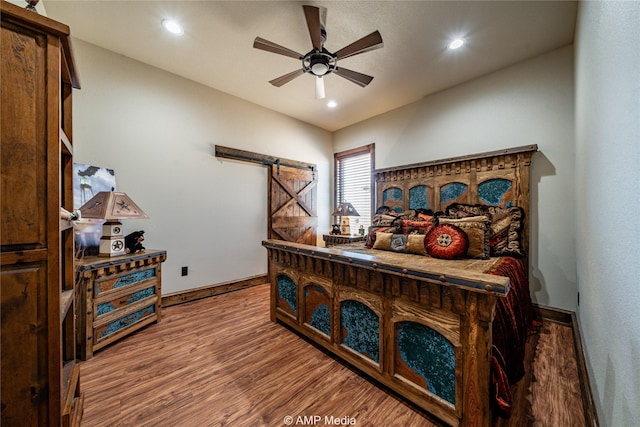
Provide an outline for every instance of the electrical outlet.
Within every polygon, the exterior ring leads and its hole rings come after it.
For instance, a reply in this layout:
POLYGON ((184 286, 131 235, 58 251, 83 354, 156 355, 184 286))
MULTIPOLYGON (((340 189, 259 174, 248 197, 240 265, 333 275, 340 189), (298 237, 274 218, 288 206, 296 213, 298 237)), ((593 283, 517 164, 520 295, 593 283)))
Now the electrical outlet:
POLYGON ((183 276, 187 276, 188 274, 188 266, 183 266, 181 270, 181 275, 183 276))

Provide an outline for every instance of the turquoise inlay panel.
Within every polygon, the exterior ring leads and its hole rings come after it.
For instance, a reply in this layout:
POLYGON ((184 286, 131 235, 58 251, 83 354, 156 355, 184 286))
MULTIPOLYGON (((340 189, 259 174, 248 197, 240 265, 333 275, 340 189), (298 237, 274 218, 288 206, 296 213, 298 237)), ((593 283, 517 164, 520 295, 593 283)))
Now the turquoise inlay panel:
MULTIPOLYGON (((478 197, 485 203, 491 205, 501 205, 503 202, 503 196, 512 188, 512 182, 509 180, 501 178, 496 178, 485 181, 478 185, 478 197)), ((507 202, 512 205, 512 200, 507 202)))
POLYGON ((428 391, 455 405, 455 389, 456 385, 455 376, 456 357, 453 345, 442 335, 433 329, 418 323, 408 322, 400 322, 397 326, 396 344, 400 355, 405 364, 425 379, 428 391))
POLYGON ((364 304, 353 300, 346 300, 341 303, 341 326, 343 330, 343 337, 342 344, 370 358, 379 364, 380 334, 380 319, 371 309, 364 304))
POLYGON ((277 284, 278 296, 285 301, 286 301, 289 307, 294 314, 297 313, 297 296, 296 292, 297 288, 296 284, 289 277, 284 275, 277 276, 277 284))
POLYGON ((427 187, 424 185, 419 185, 409 189, 409 209, 429 209, 429 205, 427 195, 427 187))
MULTIPOLYGON (((315 328, 328 336, 332 335, 331 334, 330 329, 330 312, 329 308, 327 304, 322 303, 315 307, 315 308, 311 314, 311 318, 309 324, 315 328)), ((328 296, 324 290, 324 289, 319 286, 312 286, 314 292, 320 294, 328 300, 328 296)), ((306 286, 304 292, 305 290, 305 300, 307 300, 310 295, 310 286, 306 286)))
POLYGON ((452 182, 441 187, 440 192, 440 202, 442 203, 447 201, 456 199, 465 193, 468 187, 466 184, 458 182, 452 182))
MULTIPOLYGON (((154 286, 147 288, 134 293, 130 297, 125 304, 130 304, 145 298, 154 295, 154 286)), ((97 309, 97 315, 99 316, 105 314, 109 312, 117 309, 118 307, 113 306, 109 301, 104 303, 98 304, 97 309)))
MULTIPOLYGON (((136 272, 120 277, 114 285, 113 288, 114 289, 122 287, 145 280, 152 278, 156 276, 156 268, 152 268, 142 271, 136 272)), ((100 287, 96 287, 99 294, 100 292, 100 287)))
POLYGON ((330 330, 330 310, 326 304, 321 304, 313 311, 310 324, 312 326, 326 335, 329 336, 331 335, 330 330))
POLYGON ((142 319, 151 315, 155 312, 155 306, 153 305, 146 308, 140 310, 125 317, 110 323, 108 326, 100 336, 99 338, 103 338, 112 334, 142 319))
POLYGON ((387 189, 383 191, 383 201, 385 205, 388 201, 397 201, 401 202, 403 199, 403 193, 401 189, 396 187, 392 187, 387 189))

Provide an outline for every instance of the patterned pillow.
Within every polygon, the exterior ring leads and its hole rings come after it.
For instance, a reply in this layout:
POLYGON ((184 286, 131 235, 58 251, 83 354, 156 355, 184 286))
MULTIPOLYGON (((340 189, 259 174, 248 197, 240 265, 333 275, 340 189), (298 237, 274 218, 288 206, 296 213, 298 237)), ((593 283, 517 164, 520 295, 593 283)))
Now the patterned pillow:
POLYGON ((520 257, 527 256, 524 247, 523 249, 522 241, 524 218, 524 210, 519 207, 504 208, 496 206, 488 206, 487 211, 491 216, 490 232, 489 243, 492 256, 499 256, 503 255, 520 257))
POLYGON ((466 234, 461 228, 451 224, 438 224, 433 227, 425 237, 427 253, 434 258, 447 259, 456 259, 465 257, 469 246, 469 240, 466 234))
POLYGON ((455 203, 449 206, 446 211, 447 216, 454 218, 459 218, 482 215, 491 215, 489 243, 491 256, 499 256, 504 255, 520 257, 525 256, 526 254, 522 244, 522 239, 524 219, 524 210, 519 207, 505 207, 481 205, 471 205, 455 203))
POLYGON ((452 218, 461 218, 473 216, 478 216, 485 215, 487 212, 486 208, 489 206, 481 205, 474 205, 458 203, 453 203, 446 208, 445 213, 446 216, 452 218))
POLYGON ((377 233, 375 242, 372 249, 377 249, 386 250, 394 252, 403 252, 403 253, 407 251, 407 235, 382 232, 377 233))
POLYGON ((375 214, 372 219, 371 225, 376 226, 390 226, 392 222, 396 219, 397 219, 397 216, 395 216, 384 214, 375 214))
POLYGON ((433 225, 432 221, 419 220, 405 219, 400 220, 400 226, 402 234, 408 234, 412 233, 425 234, 430 230, 433 225))
POLYGON ((490 238, 490 218, 487 216, 473 216, 475 217, 455 218, 440 217, 438 220, 440 224, 452 224, 458 226, 467 234, 469 242, 469 247, 466 255, 471 258, 488 259, 490 255, 489 236, 490 238))

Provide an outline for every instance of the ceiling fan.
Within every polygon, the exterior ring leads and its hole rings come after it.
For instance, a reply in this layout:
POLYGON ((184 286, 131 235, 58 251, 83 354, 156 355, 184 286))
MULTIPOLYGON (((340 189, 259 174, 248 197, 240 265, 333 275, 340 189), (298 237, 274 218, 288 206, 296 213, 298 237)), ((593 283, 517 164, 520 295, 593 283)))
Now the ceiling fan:
POLYGON ((286 74, 270 81, 272 85, 279 87, 289 82, 300 75, 308 73, 316 77, 316 99, 325 98, 323 76, 334 73, 362 87, 367 86, 374 77, 338 66, 338 60, 383 47, 382 37, 377 30, 366 36, 333 53, 327 51, 324 47, 327 35, 324 23, 326 19, 326 8, 304 5, 303 8, 312 44, 312 50, 305 54, 300 53, 259 37, 255 38, 253 47, 259 49, 297 59, 302 61, 302 68, 286 74))

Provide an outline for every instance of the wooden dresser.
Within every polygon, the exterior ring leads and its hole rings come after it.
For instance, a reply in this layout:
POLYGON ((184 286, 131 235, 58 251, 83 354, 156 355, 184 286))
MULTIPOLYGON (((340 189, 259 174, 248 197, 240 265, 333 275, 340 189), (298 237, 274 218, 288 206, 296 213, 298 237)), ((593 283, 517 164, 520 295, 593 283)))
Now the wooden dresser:
POLYGON ((74 63, 68 26, 2 0, 0 4, 1 30, 0 39, 1 111, 0 132, 1 184, 0 197, 2 277, 0 287, 1 311, 1 421, 1 426, 79 426, 83 413, 83 396, 80 390, 80 368, 76 360, 75 323, 76 305, 74 285, 74 231, 72 222, 61 219, 61 208, 73 211, 72 167, 73 163, 72 94, 79 85, 74 63))
POLYGON ((142 253, 110 257, 86 257, 76 261, 76 269, 79 282, 77 286, 79 310, 77 331, 78 335, 78 357, 83 360, 90 359, 95 351, 151 323, 161 320, 161 265, 166 259, 166 250, 148 250, 142 253))

